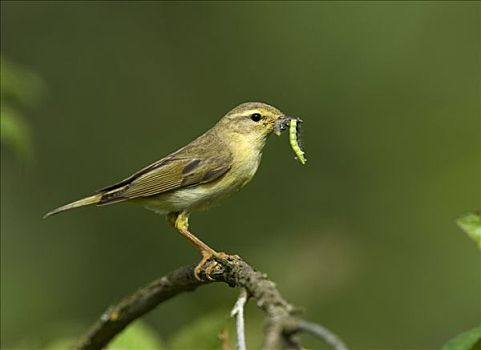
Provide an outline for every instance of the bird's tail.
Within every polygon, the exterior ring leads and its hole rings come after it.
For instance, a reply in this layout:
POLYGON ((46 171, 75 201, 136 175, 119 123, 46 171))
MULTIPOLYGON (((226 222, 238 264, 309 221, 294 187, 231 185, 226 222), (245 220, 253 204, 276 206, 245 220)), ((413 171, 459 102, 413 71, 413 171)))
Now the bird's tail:
POLYGON ((101 193, 95 195, 87 197, 84 198, 73 202, 60 207, 53 210, 44 215, 44 218, 60 213, 64 211, 80 207, 99 203, 102 197, 101 193))

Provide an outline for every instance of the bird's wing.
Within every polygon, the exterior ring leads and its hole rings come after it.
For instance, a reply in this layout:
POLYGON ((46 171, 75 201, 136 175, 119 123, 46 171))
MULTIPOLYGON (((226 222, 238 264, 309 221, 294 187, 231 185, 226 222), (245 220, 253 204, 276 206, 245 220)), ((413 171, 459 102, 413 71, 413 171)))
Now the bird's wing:
POLYGON ((137 172, 128 178, 114 185, 99 190, 103 195, 102 199, 99 204, 103 204, 136 198, 152 196, 177 189, 198 184, 211 182, 223 175, 230 169, 232 161, 232 155, 228 149, 206 139, 205 142, 198 142, 194 145, 189 145, 174 153, 148 166, 137 172), (215 152, 212 151, 212 147, 216 148, 215 152))
POLYGON ((215 156, 214 157, 178 158, 172 158, 165 164, 146 173, 134 180, 122 194, 123 197, 128 199, 151 196, 173 190, 197 184, 206 183, 211 182, 227 172, 230 168, 230 161, 226 161, 223 157, 215 156))

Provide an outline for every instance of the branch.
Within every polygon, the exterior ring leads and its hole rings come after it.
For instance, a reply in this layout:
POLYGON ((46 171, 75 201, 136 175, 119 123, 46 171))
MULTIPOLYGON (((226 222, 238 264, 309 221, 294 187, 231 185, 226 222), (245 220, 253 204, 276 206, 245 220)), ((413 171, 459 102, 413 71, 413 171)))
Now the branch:
POLYGON ((348 350, 347 346, 343 342, 339 337, 324 327, 320 325, 302 320, 299 320, 299 326, 298 331, 308 333, 323 340, 328 344, 335 350, 348 350))
POLYGON ((115 306, 107 310, 82 338, 76 346, 76 349, 91 350, 102 349, 118 334, 128 325, 136 319, 144 315, 153 309, 159 304, 182 292, 191 291, 208 282, 198 281, 194 276, 193 272, 194 266, 185 266, 179 268, 156 280, 127 297, 115 306))
POLYGON ((247 301, 248 297, 247 291, 243 288, 242 288, 238 299, 233 308, 231 312, 231 317, 236 317, 236 326, 237 346, 237 350, 246 350, 245 332, 244 321, 244 307, 247 301))
MULTIPOLYGON (((281 295, 273 282, 269 280, 265 274, 257 271, 237 256, 230 256, 226 259, 215 258, 217 265, 210 274, 214 281, 199 281, 194 277, 194 265, 181 267, 154 281, 122 300, 115 306, 106 311, 77 344, 75 348, 79 350, 95 350, 104 348, 111 340, 133 321, 149 312, 159 304, 183 292, 194 290, 198 287, 213 282, 224 282, 230 286, 245 289, 248 295, 256 301, 257 305, 266 315, 266 325, 263 349, 270 350, 283 347, 287 349, 301 349, 300 343, 293 337, 300 332, 316 333, 299 326, 302 324, 296 314, 294 307, 288 303, 281 295)), ((318 333, 328 344, 332 344, 329 339, 318 333)))

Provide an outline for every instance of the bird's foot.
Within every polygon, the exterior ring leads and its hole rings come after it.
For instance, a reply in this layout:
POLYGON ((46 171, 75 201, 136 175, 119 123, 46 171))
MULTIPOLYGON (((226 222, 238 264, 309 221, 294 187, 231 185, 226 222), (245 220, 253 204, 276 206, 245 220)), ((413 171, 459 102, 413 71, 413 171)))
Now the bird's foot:
POLYGON ((211 275, 214 270, 219 264, 218 260, 225 260, 240 259, 239 255, 230 255, 223 252, 217 252, 203 251, 201 260, 195 268, 194 273, 197 280, 202 280, 201 276, 203 269, 207 279, 212 281, 215 280, 211 275))

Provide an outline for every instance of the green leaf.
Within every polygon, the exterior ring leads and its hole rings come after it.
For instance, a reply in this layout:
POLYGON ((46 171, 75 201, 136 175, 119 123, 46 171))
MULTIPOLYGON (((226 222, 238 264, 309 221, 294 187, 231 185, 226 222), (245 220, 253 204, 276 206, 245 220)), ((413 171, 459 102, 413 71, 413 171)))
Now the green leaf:
POLYGON ((160 350, 165 349, 159 336, 155 332, 147 323, 140 320, 138 320, 128 327, 113 340, 107 348, 109 350, 160 350))
POLYGON ((457 221, 458 226, 470 236, 473 240, 477 242, 480 249, 481 249, 481 211, 477 211, 475 212, 471 212, 460 218, 457 221))
POLYGON ((26 122, 21 114, 4 104, 3 103, 0 112, 0 128, 1 132, 0 135, 1 143, 11 147, 17 154, 17 155, 25 160, 31 159, 32 148, 32 140, 30 127, 26 122))
POLYGON ((442 348, 442 350, 481 350, 481 326, 478 326, 463 333, 448 341, 442 348))
POLYGON ((174 334, 170 340, 168 350, 184 350, 188 349, 207 350, 222 350, 222 344, 221 335, 229 323, 228 313, 223 313, 218 312, 205 315, 186 325, 174 334))
POLYGON ((22 66, 11 61, 2 56, 0 60, 0 73, 2 78, 0 82, 0 87, 2 103, 9 99, 22 105, 33 106, 37 104, 46 91, 46 87, 42 79, 30 69, 22 66))
POLYGON ((0 86, 0 97, 1 107, 0 116, 1 140, 2 144, 11 148, 16 152, 17 156, 27 161, 31 160, 32 152, 32 134, 31 129, 24 116, 25 106, 32 107, 37 105, 40 99, 45 95, 46 87, 42 79, 30 69, 17 64, 6 59, 2 56, 0 59, 0 71, 1 75, 0 86))

